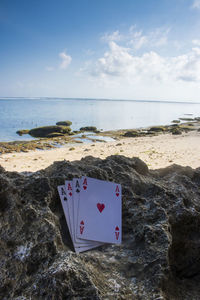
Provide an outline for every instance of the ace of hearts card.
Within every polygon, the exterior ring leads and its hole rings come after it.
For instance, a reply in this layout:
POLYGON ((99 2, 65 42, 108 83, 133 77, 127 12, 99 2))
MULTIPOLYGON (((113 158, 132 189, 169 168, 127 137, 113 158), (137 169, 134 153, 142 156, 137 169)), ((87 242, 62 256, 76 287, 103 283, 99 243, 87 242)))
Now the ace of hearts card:
POLYGON ((104 181, 88 177, 82 177, 81 181, 80 194, 79 204, 78 211, 77 232, 76 233, 78 238, 107 243, 121 244, 122 236, 122 216, 121 193, 121 185, 111 182, 104 181))

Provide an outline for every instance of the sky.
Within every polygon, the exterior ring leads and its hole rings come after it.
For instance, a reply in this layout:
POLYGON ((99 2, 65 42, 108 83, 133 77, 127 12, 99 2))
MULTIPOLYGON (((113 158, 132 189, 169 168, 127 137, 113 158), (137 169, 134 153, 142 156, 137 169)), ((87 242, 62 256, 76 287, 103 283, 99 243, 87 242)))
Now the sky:
POLYGON ((57 1, 49 0, 0 0, 0 97, 47 97, 123 99, 144 100, 185 101, 200 102, 200 0, 61 0, 57 1))

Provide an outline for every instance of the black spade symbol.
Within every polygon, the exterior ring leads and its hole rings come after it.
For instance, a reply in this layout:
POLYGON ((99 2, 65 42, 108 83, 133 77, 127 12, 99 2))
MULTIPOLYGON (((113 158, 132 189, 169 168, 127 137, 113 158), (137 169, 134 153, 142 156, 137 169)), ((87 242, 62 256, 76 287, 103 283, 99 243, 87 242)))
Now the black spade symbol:
POLYGON ((76 192, 79 193, 81 191, 78 189, 76 189, 76 192))
POLYGON ((62 199, 65 201, 67 201, 67 198, 65 197, 62 199))

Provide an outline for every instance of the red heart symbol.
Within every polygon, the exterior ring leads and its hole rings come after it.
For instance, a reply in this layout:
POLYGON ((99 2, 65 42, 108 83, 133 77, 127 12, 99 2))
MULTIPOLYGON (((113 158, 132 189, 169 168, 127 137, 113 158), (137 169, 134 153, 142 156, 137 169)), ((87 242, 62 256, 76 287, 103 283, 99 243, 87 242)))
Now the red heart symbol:
POLYGON ((98 203, 97 202, 97 207, 100 212, 100 213, 104 210, 105 206, 104 204, 98 203))
POLYGON ((83 186, 83 189, 86 190, 87 188, 87 186, 83 186))
POLYGON ((119 193, 116 193, 117 198, 119 195, 119 193))
POLYGON ((69 195, 72 196, 72 193, 70 191, 69 195))
POLYGON ((117 231, 119 231, 119 227, 117 225, 115 229, 117 231))

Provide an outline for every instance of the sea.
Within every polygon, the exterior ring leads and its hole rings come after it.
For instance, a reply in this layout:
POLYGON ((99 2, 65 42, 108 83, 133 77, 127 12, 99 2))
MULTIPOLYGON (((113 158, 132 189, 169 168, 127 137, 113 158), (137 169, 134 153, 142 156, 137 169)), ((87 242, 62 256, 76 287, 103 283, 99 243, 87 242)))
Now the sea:
POLYGON ((57 121, 72 120, 72 130, 78 130, 84 126, 95 126, 100 130, 110 130, 123 129, 142 128, 155 125, 169 125, 175 119, 200 117, 200 103, 185 102, 161 101, 124 100, 97 99, 53 98, 0 98, 0 141, 12 141, 29 140, 34 139, 28 135, 19 136, 15 132, 21 129, 29 129, 42 126, 55 125, 57 121))

